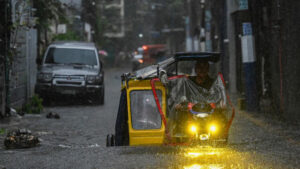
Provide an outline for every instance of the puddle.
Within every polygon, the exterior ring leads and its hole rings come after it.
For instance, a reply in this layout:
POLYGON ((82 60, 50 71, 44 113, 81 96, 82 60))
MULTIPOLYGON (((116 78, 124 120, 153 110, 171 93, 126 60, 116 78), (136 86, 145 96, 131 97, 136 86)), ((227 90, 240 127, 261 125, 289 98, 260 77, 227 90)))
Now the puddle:
POLYGON ((38 131, 40 132, 36 132, 36 134, 41 136, 42 135, 51 135, 55 133, 51 131, 50 132, 42 131, 38 131))
POLYGON ((62 148, 71 148, 71 146, 67 145, 59 144, 58 146, 62 148))
POLYGON ((98 143, 91 145, 88 146, 88 148, 90 148, 101 147, 97 144, 98 143))
POLYGON ((87 145, 75 145, 73 146, 69 145, 59 144, 58 147, 65 148, 79 149, 92 148, 96 148, 100 147, 100 145, 96 143, 97 144, 87 145))

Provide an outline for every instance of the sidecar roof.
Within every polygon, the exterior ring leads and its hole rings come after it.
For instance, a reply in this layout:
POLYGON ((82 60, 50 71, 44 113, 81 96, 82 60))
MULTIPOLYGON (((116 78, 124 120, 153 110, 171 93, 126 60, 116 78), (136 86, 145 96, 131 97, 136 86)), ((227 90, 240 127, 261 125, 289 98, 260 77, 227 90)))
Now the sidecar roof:
POLYGON ((169 66, 174 63, 187 60, 206 60, 210 62, 215 62, 219 61, 220 57, 220 53, 212 52, 178 52, 180 53, 176 53, 174 56, 160 62, 156 64, 154 64, 138 70, 135 72, 128 74, 127 78, 131 79, 132 78, 145 79, 150 78, 157 77, 157 71, 167 68, 169 66))
POLYGON ((219 61, 220 57, 220 53, 214 52, 180 52, 175 54, 174 58, 176 61, 189 60, 206 60, 210 62, 215 62, 219 61))

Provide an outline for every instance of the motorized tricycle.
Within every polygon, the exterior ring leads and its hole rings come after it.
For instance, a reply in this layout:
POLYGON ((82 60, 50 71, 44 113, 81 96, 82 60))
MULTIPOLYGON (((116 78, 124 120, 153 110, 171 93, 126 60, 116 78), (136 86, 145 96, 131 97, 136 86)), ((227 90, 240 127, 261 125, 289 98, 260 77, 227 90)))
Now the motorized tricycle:
POLYGON ((115 135, 107 135, 107 146, 158 145, 169 144, 173 145, 182 144, 200 144, 204 143, 213 144, 227 144, 229 130, 235 114, 235 111, 226 92, 224 80, 221 73, 216 73, 219 66, 209 67, 209 75, 211 80, 204 86, 197 84, 197 66, 198 62, 206 62, 210 65, 217 63, 220 57, 220 53, 177 53, 173 56, 157 64, 149 66, 131 73, 126 73, 121 76, 122 82, 122 86, 119 107, 115 127, 115 135))

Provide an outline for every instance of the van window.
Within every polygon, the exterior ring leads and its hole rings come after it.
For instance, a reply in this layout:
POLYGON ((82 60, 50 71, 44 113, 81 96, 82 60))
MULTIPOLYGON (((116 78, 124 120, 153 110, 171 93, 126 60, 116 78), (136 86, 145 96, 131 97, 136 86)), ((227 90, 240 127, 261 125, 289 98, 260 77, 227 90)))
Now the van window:
POLYGON ((62 48, 50 48, 47 54, 45 62, 47 64, 73 64, 92 65, 97 65, 97 57, 94 50, 88 49, 82 49, 62 48))

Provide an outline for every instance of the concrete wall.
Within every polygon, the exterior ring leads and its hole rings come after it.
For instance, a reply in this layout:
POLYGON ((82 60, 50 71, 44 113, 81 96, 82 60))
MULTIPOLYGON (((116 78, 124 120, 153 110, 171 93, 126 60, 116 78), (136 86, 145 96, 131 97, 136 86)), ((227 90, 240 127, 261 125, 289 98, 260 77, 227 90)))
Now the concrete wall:
POLYGON ((37 64, 36 66, 37 46, 37 33, 35 29, 22 28, 17 31, 16 39, 16 43, 15 43, 17 51, 16 55, 14 56, 14 60, 12 64, 10 80, 10 101, 12 107, 21 107, 25 103, 27 99, 33 96, 34 92, 34 87, 36 80, 37 64))
POLYGON ((7 49, 7 45, 9 37, 7 36, 8 34, 8 26, 9 15, 6 15, 9 11, 6 4, 7 4, 7 1, 5 0, 0 0, 0 118, 3 114, 4 116, 5 106, 5 58, 7 49))
MULTIPOLYGON (((279 0, 280 8, 275 7, 275 3, 273 6, 272 13, 274 14, 279 11, 279 18, 281 18, 279 25, 279 29, 277 33, 272 36, 272 43, 270 45, 272 53, 271 58, 272 66, 273 70, 271 76, 272 87, 272 91, 274 94, 274 98, 280 98, 280 85, 282 82, 283 116, 292 121, 296 121, 300 122, 300 103, 299 105, 300 97, 300 88, 299 90, 300 82, 300 67, 299 69, 300 61, 300 47, 299 49, 300 41, 300 15, 299 11, 300 5, 300 1, 286 0, 279 0), (282 51, 279 51, 281 47, 282 51), (280 59, 281 61, 281 66, 280 63, 280 59)), ((276 105, 280 105, 280 99, 276 99, 276 105)))
POLYGON ((262 77, 262 87, 266 89, 268 93, 262 93, 272 101, 273 108, 270 113, 277 113, 290 121, 300 121, 300 112, 299 114, 300 106, 299 102, 300 100, 300 92, 299 88, 300 84, 300 67, 299 69, 300 61, 300 50, 299 46, 300 42, 300 12, 299 14, 300 1, 286 0, 267 0, 263 1, 257 0, 252 0, 251 7, 252 11, 251 16, 253 20, 254 29, 256 40, 256 48, 257 57, 260 62, 258 69, 258 75, 262 77))
POLYGON ((4 67, 4 63, 2 63, 4 62, 0 63, 0 116, 3 115, 4 115, 5 105, 5 80, 4 67))

